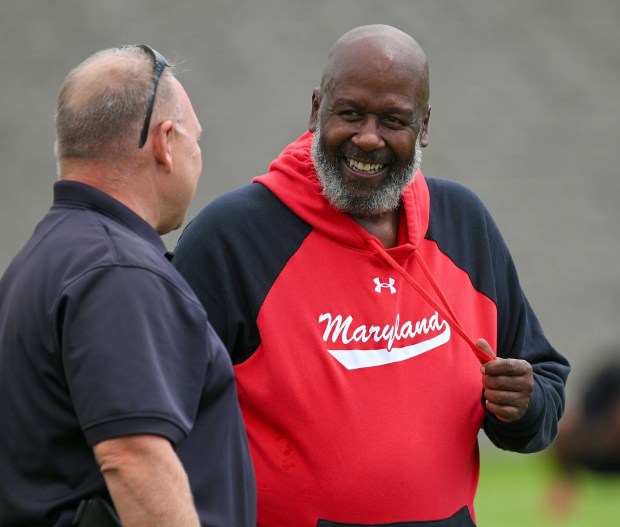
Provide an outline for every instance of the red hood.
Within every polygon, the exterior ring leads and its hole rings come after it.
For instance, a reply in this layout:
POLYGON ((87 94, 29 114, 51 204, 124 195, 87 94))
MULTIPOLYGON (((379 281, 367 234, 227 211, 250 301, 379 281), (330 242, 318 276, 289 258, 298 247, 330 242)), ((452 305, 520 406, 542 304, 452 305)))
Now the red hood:
MULTIPOLYGON (((279 156, 271 164, 267 174, 254 178, 253 181, 264 184, 297 215, 313 227, 344 244, 369 250, 368 238, 376 239, 349 216, 335 209, 322 194, 321 187, 316 175, 310 152, 313 134, 308 131, 285 148, 279 156)), ((400 260, 399 253, 410 255, 412 251, 418 248, 428 227, 429 215, 429 193, 423 174, 418 170, 413 182, 405 189, 403 200, 404 223, 406 227, 399 237, 399 246, 389 251, 392 256, 400 260)))
POLYGON ((322 194, 321 187, 316 175, 310 152, 313 136, 312 132, 307 132, 284 149, 277 159, 272 162, 267 174, 254 178, 253 182, 264 184, 292 211, 315 229, 338 242, 376 255, 401 274, 426 302, 435 308, 457 333, 466 341, 481 363, 487 362, 490 358, 477 347, 473 341, 462 329, 454 312, 445 298, 432 274, 417 250, 423 241, 429 222, 430 200, 428 188, 422 172, 418 170, 413 181, 404 191, 401 223, 397 247, 385 249, 379 239, 369 233, 348 215, 335 209, 322 194), (440 302, 426 290, 404 269, 403 265, 410 257, 414 258, 426 276, 440 302))

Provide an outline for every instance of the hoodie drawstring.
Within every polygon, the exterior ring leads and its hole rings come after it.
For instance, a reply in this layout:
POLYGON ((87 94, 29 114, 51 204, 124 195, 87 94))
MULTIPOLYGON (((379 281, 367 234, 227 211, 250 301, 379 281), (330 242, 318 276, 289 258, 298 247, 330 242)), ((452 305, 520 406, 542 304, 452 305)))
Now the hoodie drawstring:
POLYGON ((414 250, 414 257, 427 278, 433 289, 443 304, 444 308, 436 302, 411 275, 390 256, 380 242, 374 238, 367 238, 367 241, 386 262, 403 276, 403 277, 418 293, 428 304, 432 306, 465 341, 469 346, 482 365, 494 359, 480 349, 466 333, 460 324, 456 315, 440 289, 428 267, 417 250, 414 250))

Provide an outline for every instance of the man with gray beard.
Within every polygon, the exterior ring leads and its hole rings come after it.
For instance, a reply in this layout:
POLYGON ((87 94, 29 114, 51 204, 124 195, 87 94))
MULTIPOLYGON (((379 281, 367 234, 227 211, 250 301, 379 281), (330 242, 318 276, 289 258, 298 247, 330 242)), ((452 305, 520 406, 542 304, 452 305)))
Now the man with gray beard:
POLYGON ((402 169, 390 172, 389 176, 375 189, 363 181, 347 181, 342 175, 338 165, 331 162, 325 153, 321 143, 322 133, 319 124, 315 130, 311 148, 311 154, 317 176, 322 186, 323 194, 336 208, 353 216, 367 217, 397 209, 404 189, 412 181, 415 174, 421 165, 422 153, 419 133, 416 139, 415 150, 411 162, 402 169))
POLYGON ((421 150, 429 144, 429 63, 415 39, 391 26, 375 25, 353 29, 338 40, 329 54, 319 87, 314 90, 308 131, 284 149, 265 174, 206 206, 183 233, 173 261, 203 302, 210 320, 231 355, 257 479, 258 526, 291 527, 386 525, 449 527, 475 525, 474 500, 479 470, 477 435, 481 427, 499 448, 532 453, 551 444, 563 409, 568 363, 548 342, 520 286, 510 254, 488 211, 472 193, 454 182, 425 177, 420 170, 421 150))

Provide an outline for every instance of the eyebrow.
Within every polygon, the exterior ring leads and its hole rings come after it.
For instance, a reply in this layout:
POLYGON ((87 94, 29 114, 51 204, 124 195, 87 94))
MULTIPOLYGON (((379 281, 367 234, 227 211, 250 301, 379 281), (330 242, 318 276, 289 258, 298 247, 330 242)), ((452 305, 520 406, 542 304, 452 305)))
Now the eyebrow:
MULTIPOLYGON (((387 111, 382 112, 382 115, 399 115, 408 119, 412 121, 415 119, 415 109, 411 108, 406 108, 401 106, 397 106, 393 105, 388 108, 387 111)), ((339 97, 332 101, 331 108, 339 106, 350 106, 354 108, 359 108, 364 106, 357 101, 349 98, 343 97, 339 97)))

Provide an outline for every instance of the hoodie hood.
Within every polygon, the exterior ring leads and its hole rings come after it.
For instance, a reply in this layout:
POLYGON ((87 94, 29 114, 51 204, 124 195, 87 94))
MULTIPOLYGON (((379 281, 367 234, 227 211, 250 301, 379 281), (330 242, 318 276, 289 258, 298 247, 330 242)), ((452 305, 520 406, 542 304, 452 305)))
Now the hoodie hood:
POLYGON ((369 233, 348 215, 337 210, 323 195, 321 185, 317 177, 311 155, 313 133, 308 131, 284 149, 271 164, 267 174, 254 178, 252 182, 264 184, 294 213, 315 229, 343 244, 375 255, 399 273, 419 295, 441 315, 469 346, 481 363, 489 362, 490 357, 479 348, 461 327, 456 314, 448 302, 418 250, 428 229, 430 210, 430 200, 428 188, 422 172, 418 170, 413 180, 404 190, 401 209, 401 217, 397 247, 386 249, 377 237, 369 233), (421 286, 402 266, 412 256, 432 287, 430 291, 421 286))
MULTIPOLYGON (((271 163, 268 173, 252 180, 266 186, 298 216, 313 227, 344 244, 364 250, 369 250, 369 240, 373 239, 380 243, 376 237, 370 234, 348 215, 337 210, 323 195, 321 185, 317 177, 311 155, 311 148, 313 133, 308 131, 284 149, 280 155, 271 163)), ((398 246, 387 251, 398 260, 408 257, 420 244, 428 227, 429 217, 429 192, 422 172, 418 170, 413 181, 404 191, 402 205, 401 223, 398 246)))

